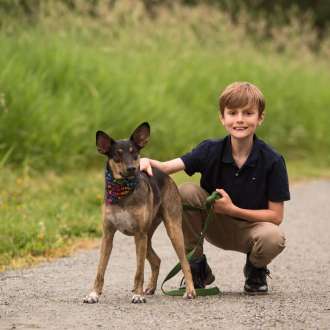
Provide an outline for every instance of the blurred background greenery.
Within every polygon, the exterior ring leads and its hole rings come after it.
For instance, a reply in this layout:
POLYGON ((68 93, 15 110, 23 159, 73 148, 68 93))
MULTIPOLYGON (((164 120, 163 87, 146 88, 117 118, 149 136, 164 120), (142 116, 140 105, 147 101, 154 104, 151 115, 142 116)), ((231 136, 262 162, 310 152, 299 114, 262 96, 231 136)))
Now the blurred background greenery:
MULTIPOLYGON (((329 175, 330 161, 330 143, 328 110, 330 103, 330 36, 329 31, 330 1, 199 0, 116 0, 0 0, 0 267, 19 257, 47 255, 51 251, 68 245, 75 238, 92 237, 100 235, 98 208, 102 200, 102 169, 104 160, 95 151, 95 131, 102 128, 115 138, 125 138, 141 122, 150 121, 153 136, 143 154, 157 159, 170 159, 186 152, 203 139, 223 136, 225 133, 218 121, 218 96, 225 86, 234 81, 249 81, 259 86, 266 96, 266 120, 257 134, 283 154, 294 177, 329 175)), ((183 177, 175 177, 179 183, 183 177)))

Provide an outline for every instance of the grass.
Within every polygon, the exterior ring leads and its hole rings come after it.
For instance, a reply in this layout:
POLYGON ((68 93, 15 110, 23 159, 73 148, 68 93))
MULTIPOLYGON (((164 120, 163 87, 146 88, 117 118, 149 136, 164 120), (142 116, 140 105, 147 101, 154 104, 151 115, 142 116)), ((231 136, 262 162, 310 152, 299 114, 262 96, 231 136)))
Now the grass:
MULTIPOLYGON (((25 171, 15 173, 7 168, 0 173, 0 180, 7 189, 0 191, 0 271, 10 268, 29 265, 39 261, 70 254, 76 248, 92 246, 95 239, 101 236, 101 205, 103 198, 103 172, 94 170, 86 171, 80 171, 58 175, 52 172, 48 172, 43 175, 32 175, 25 171)), ((330 178, 330 168, 317 168, 313 165, 306 165, 306 163, 288 163, 290 183, 313 178, 325 177, 330 178)), ((178 184, 188 181, 193 181, 198 183, 199 179, 197 175, 189 177, 183 173, 177 173, 173 177, 178 184)))
POLYGON ((328 107, 330 100, 328 89, 330 84, 329 65, 319 58, 310 56, 301 51, 279 54, 265 47, 257 49, 237 27, 231 26, 223 15, 191 10, 191 12, 180 11, 173 17, 151 21, 142 16, 134 21, 134 15, 123 14, 122 19, 108 25, 76 18, 69 22, 65 21, 58 27, 43 25, 16 29, 10 32, 0 32, 0 142, 0 164, 32 167, 38 170, 73 170, 78 162, 82 168, 94 166, 94 135, 96 130, 103 128, 116 138, 126 137, 140 122, 147 121, 151 122, 153 143, 146 151, 155 158, 166 159, 182 153, 203 139, 224 134, 218 123, 217 101, 219 93, 228 83, 238 80, 246 80, 257 84, 265 94, 267 102, 267 117, 258 134, 291 160, 301 160, 309 156, 326 165, 330 165, 330 144, 328 107))
MULTIPOLYGON (((158 159, 169 159, 185 153, 203 139, 223 136, 224 130, 219 126, 217 105, 219 92, 232 81, 249 81, 258 85, 266 96, 266 120, 258 130, 258 136, 274 146, 287 160, 291 181, 330 176, 330 144, 328 107, 330 103, 330 76, 328 58, 313 54, 306 50, 304 38, 311 35, 286 27, 274 34, 272 42, 255 43, 240 25, 233 25, 225 14, 202 6, 188 9, 174 7, 172 12, 163 11, 156 20, 149 18, 139 8, 119 7, 126 1, 120 1, 113 13, 92 19, 82 15, 61 14, 56 16, 50 13, 32 26, 5 16, 6 24, 0 24, 0 171, 0 269, 28 264, 37 260, 70 253, 70 249, 99 237, 101 232, 100 211, 103 195, 103 173, 95 169, 103 166, 101 157, 95 157, 95 130, 106 130, 114 139, 127 137, 140 122, 149 121, 151 125, 151 141, 143 154, 158 159)), ((180 174, 174 178, 179 183, 188 179, 180 174)))
POLYGON ((1 181, 6 189, 1 191, 0 210, 0 266, 11 264, 17 259, 24 257, 28 259, 35 257, 44 256, 55 251, 65 250, 77 240, 99 236, 101 231, 99 216, 102 197, 102 190, 98 189, 102 184, 101 176, 82 172, 69 175, 58 176, 52 173, 32 178, 24 173, 15 174, 5 169, 1 175, 1 181))

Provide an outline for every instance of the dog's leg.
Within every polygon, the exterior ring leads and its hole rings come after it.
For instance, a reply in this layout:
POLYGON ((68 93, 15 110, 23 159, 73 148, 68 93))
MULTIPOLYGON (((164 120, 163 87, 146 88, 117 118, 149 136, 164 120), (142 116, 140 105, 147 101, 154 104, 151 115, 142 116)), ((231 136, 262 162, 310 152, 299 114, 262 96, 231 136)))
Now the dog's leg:
POLYGON ((190 267, 185 254, 184 241, 181 225, 181 222, 173 219, 173 220, 167 215, 164 219, 164 223, 168 234, 181 264, 182 270, 185 278, 186 286, 186 292, 183 298, 191 299, 195 298, 196 294, 193 283, 190 267))
POLYGON ((94 284, 94 289, 89 295, 84 298, 83 303, 97 303, 102 292, 104 281, 104 276, 109 259, 112 250, 113 242, 113 238, 115 233, 115 229, 108 229, 108 228, 104 230, 101 244, 99 264, 98 265, 97 273, 94 284))
POLYGON ((162 220, 161 218, 157 218, 153 223, 153 224, 151 228, 148 233, 147 258, 151 267, 151 274, 147 287, 144 291, 145 296, 146 295, 153 295, 155 291, 157 286, 157 282, 159 274, 160 265, 161 261, 157 254, 155 252, 152 247, 152 237, 156 229, 162 220))
POLYGON ((149 235, 148 239, 147 254, 147 260, 149 261, 151 268, 151 276, 148 283, 147 287, 144 292, 147 295, 153 295, 156 289, 160 266, 161 261, 157 254, 155 252, 152 247, 151 241, 151 237, 149 235))
POLYGON ((146 300, 143 294, 144 271, 145 259, 146 259, 147 251, 147 242, 148 238, 147 233, 142 233, 140 232, 135 235, 136 252, 137 260, 137 268, 135 276, 134 286, 133 290, 134 294, 132 298, 132 303, 142 303, 146 302, 146 300))

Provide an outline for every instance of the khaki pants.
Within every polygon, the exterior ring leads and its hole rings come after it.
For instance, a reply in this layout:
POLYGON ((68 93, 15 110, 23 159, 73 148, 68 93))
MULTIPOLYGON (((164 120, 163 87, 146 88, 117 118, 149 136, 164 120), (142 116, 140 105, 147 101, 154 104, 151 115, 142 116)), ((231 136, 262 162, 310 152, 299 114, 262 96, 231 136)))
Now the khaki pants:
MULTIPOLYGON (((266 267, 285 247, 285 239, 284 235, 277 225, 267 222, 250 222, 223 215, 215 214, 213 219, 209 225, 205 237, 207 241, 216 246, 225 250, 231 250, 241 252, 246 254, 250 253, 249 259, 254 266, 259 267, 266 267)), ((193 249, 195 246, 207 215, 207 211, 197 210, 183 210, 183 228, 185 248, 187 252, 193 249)), ((179 189, 183 204, 187 204, 196 207, 204 207, 205 201, 208 196, 207 192, 197 185, 192 183, 185 183, 179 187, 179 189)), ((200 256, 204 253, 201 245, 196 251, 195 256, 200 256)))

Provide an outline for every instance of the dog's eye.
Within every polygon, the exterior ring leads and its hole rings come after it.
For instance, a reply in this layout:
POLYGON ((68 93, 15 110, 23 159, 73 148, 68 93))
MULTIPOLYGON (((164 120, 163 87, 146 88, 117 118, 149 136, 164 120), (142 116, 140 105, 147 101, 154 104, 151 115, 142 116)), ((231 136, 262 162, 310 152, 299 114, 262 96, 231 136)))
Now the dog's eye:
POLYGON ((121 156, 123 154, 123 150, 122 149, 118 149, 117 151, 116 149, 116 155, 121 156))

